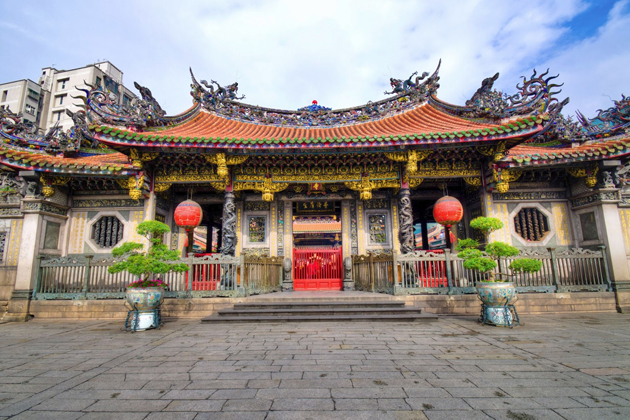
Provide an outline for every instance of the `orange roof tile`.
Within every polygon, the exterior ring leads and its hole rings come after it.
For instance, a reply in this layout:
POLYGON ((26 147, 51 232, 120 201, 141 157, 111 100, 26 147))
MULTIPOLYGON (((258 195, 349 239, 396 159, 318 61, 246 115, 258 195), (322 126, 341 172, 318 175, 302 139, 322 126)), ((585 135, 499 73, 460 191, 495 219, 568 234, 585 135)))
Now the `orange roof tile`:
POLYGON ((201 110, 192 118, 176 126, 156 131, 134 132, 118 128, 105 126, 92 126, 97 138, 108 144, 122 144, 136 146, 176 146, 187 145, 219 147, 223 144, 242 147, 259 147, 266 144, 273 145, 281 144, 287 147, 300 147, 304 144, 314 143, 323 146, 335 146, 371 142, 377 145, 386 145, 401 138, 425 139, 432 143, 441 139, 452 141, 470 141, 476 138, 487 140, 494 138, 498 139, 524 135, 531 136, 542 129, 543 119, 548 117, 533 116, 517 118, 501 124, 481 123, 458 117, 436 109, 430 104, 423 104, 407 111, 377 120, 343 125, 305 128, 301 126, 289 126, 256 124, 231 119, 201 110))
POLYGON ((537 165, 546 165, 576 161, 589 161, 607 159, 615 157, 619 157, 630 154, 630 138, 626 137, 621 137, 596 143, 584 144, 574 147, 569 146, 563 147, 547 147, 524 144, 517 145, 509 151, 509 155, 500 160, 498 164, 505 163, 512 167, 516 166, 537 165))

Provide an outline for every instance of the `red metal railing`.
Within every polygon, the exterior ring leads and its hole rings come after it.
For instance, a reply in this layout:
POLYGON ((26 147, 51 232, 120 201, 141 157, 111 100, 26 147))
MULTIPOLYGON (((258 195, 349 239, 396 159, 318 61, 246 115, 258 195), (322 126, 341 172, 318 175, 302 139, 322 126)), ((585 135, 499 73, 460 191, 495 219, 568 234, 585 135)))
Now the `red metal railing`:
POLYGON ((303 249, 294 249, 293 254, 293 268, 294 290, 341 290, 343 273, 342 266, 342 248, 333 249, 301 248, 303 249))

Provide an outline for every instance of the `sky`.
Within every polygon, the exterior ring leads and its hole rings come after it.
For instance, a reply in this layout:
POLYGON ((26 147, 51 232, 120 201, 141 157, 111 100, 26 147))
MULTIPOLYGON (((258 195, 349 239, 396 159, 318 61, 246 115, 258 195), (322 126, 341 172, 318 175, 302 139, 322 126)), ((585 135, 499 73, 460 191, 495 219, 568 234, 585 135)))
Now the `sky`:
POLYGON ((506 93, 517 93, 516 84, 535 69, 561 75, 557 80, 564 85, 558 98, 571 97, 564 113, 572 116, 576 109, 593 118, 597 109, 608 109, 623 93, 630 94, 627 72, 630 67, 630 0, 538 0, 518 1, 496 0, 393 1, 381 0, 268 0, 250 1, 136 0, 99 2, 82 0, 46 1, 33 0, 20 2, 0 1, 0 42, 4 59, 0 68, 0 83, 28 78, 38 81, 42 68, 72 69, 107 59, 124 72, 123 83, 133 90, 133 81, 149 88, 168 115, 178 114, 191 106, 189 66, 198 80, 215 80, 224 86, 237 81, 245 103, 273 108, 294 109, 309 105, 313 101, 334 109, 355 106, 385 98, 383 91, 390 90, 389 78, 407 79, 413 72, 433 71, 441 58, 439 99, 462 106, 479 87, 483 79, 500 72, 495 88, 506 93))

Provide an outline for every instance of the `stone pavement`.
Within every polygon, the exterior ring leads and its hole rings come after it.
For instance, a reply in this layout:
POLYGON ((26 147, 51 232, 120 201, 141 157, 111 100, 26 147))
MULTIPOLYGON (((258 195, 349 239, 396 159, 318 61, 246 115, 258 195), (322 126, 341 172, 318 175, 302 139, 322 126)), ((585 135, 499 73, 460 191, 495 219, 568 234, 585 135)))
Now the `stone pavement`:
POLYGON ((630 316, 617 314, 576 313, 563 315, 523 316, 525 325, 512 330, 478 325, 473 317, 443 317, 431 324, 391 323, 216 324, 206 325, 190 320, 169 322, 160 330, 132 334, 121 331, 121 321, 36 321, 0 325, 0 419, 197 419, 264 419, 268 420, 343 419, 506 419, 510 420, 561 419, 630 419, 630 316))

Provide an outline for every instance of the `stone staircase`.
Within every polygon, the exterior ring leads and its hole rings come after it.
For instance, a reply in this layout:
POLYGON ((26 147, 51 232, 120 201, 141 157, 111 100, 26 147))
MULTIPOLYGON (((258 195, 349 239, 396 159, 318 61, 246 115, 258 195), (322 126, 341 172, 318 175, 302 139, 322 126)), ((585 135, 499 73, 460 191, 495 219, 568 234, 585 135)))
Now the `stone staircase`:
POLYGON ((219 310, 216 314, 202 319, 203 323, 232 322, 302 322, 325 321, 383 321, 406 322, 428 322, 437 320, 437 314, 422 314, 420 308, 413 306, 405 306, 405 300, 380 300, 376 301, 354 300, 332 300, 324 301, 312 300, 308 301, 283 299, 279 301, 252 301, 245 303, 236 303, 233 308, 219 310))

